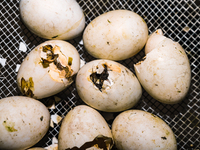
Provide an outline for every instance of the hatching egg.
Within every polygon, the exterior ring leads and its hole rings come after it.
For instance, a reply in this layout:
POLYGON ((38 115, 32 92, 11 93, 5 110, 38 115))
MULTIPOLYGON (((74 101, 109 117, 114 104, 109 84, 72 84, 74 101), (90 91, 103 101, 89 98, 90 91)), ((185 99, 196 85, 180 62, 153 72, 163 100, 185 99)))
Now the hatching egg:
POLYGON ((47 39, 54 39, 67 40, 72 39, 80 35, 82 32, 85 26, 85 17, 83 12, 76 0, 21 0, 19 4, 21 18, 22 20, 29 30, 38 36, 47 39))
POLYGON ((83 38, 84 46, 88 53, 97 58, 113 60, 123 60, 131 57, 138 53, 144 46, 147 40, 148 36, 148 28, 146 23, 142 17, 136 13, 133 12, 128 10, 114 10, 103 14, 97 17, 89 23, 85 30, 84 29, 83 38))
POLYGON ((58 138, 58 150, 82 149, 93 150, 101 150, 99 149, 109 150, 112 148, 113 144, 113 140, 111 132, 111 130, 105 120, 98 111, 88 106, 84 105, 79 105, 69 111, 62 122, 58 138))
POLYGON ((154 32, 149 38, 147 42, 146 49, 146 55, 144 60, 134 65, 136 75, 141 84, 148 93, 155 99, 163 103, 170 104, 174 104, 178 103, 183 100, 186 96, 189 90, 191 79, 191 73, 190 64, 189 60, 185 51, 179 43, 175 42, 168 38, 160 34, 158 36, 159 31, 154 32))
POLYGON ((51 40, 43 43, 34 48, 26 57, 23 61, 19 69, 17 76, 17 83, 19 88, 24 95, 35 98, 39 99, 54 95, 60 92, 70 85, 74 80, 74 76, 78 71, 80 67, 80 59, 79 54, 75 47, 69 43, 65 41, 59 40, 51 40))
POLYGON ((155 115, 141 110, 129 110, 123 112, 116 117, 113 122, 112 127, 112 132, 114 141, 116 146, 118 150, 176 150, 177 148, 177 144, 175 136, 172 130, 162 119, 155 115))
POLYGON ((87 63, 80 69, 77 75, 76 80, 76 87, 78 94, 83 101, 87 104, 94 108, 102 111, 111 112, 116 112, 131 108, 138 102, 142 94, 142 89, 140 84, 138 80, 134 74, 127 68, 121 64, 111 60, 99 59, 101 60, 94 60, 87 63))
POLYGON ((12 96, 10 97, 4 98, 0 100, 0 149, 3 150, 19 150, 26 149, 34 145, 42 139, 47 132, 49 128, 50 120, 50 114, 47 108, 44 104, 39 101, 32 98, 27 97, 23 96, 12 96))

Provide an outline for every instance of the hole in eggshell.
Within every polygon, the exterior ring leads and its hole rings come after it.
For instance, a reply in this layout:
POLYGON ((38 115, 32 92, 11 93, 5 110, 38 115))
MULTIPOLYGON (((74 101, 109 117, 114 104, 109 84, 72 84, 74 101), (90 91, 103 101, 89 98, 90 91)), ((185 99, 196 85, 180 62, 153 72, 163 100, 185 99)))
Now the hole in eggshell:
POLYGON ((112 147, 114 143, 112 139, 112 138, 101 135, 99 135, 92 141, 91 141, 84 143, 79 149, 78 147, 68 148, 65 150, 85 150, 92 147, 96 147, 104 150, 110 150, 112 147))
MULTIPOLYGON (((72 71, 71 67, 73 60, 73 58, 71 57, 68 58, 68 60, 67 62, 67 57, 64 56, 60 50, 60 47, 56 45, 54 47, 50 45, 47 45, 40 47, 41 51, 41 63, 45 69, 46 68, 49 67, 50 69, 49 73, 53 75, 51 75, 52 78, 58 78, 56 77, 62 78, 66 78, 70 83, 73 79, 73 69, 72 71), (58 76, 56 75, 54 74, 58 74, 58 76), (68 63, 65 63, 66 62, 68 63)), ((64 80, 59 80, 62 81, 64 80)), ((54 79, 56 80, 58 79, 54 79)))
POLYGON ((90 78, 94 85, 102 92, 102 89, 104 81, 108 79, 109 74, 108 73, 107 65, 105 64, 103 64, 101 65, 105 68, 104 69, 102 73, 93 72, 90 76, 90 78))

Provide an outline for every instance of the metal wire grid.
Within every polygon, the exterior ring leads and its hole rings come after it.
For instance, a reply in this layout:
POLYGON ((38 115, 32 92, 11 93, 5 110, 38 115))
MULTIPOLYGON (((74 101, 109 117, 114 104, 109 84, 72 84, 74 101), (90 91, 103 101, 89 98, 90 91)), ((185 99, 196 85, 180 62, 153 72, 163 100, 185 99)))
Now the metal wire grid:
MULTIPOLYGON (((200 94, 200 70, 199 31, 199 26, 200 10, 195 1, 189 0, 176 0, 172 1, 168 0, 152 1, 148 0, 96 0, 90 1, 78 0, 79 4, 83 9, 86 17, 86 25, 96 17, 105 12, 117 9, 127 9, 135 12, 142 16, 147 23, 150 33, 161 27, 166 36, 180 43, 186 51, 186 52, 191 63, 192 77, 190 92, 185 100, 179 104, 171 105, 163 104, 155 100, 144 91, 140 102, 133 109, 141 109, 155 114, 161 118, 171 127, 175 134, 178 144, 178 149, 188 149, 192 150, 200 148, 200 94)), ((0 85, 1 89, 0 98, 17 95, 21 95, 16 85, 17 65, 21 64, 26 55, 37 45, 45 41, 45 39, 40 38, 30 32, 20 20, 19 11, 19 1, 3 0, 0 4, 0 18, 1 22, 0 39, 0 85), (25 43, 27 50, 26 52, 20 51, 19 48, 20 42, 25 43)), ((71 86, 62 92, 56 95, 62 99, 59 103, 56 104, 56 109, 51 109, 49 110, 51 114, 57 114, 64 117, 71 108, 83 103, 80 99, 76 91, 75 85, 73 83, 71 86)), ((36 145, 39 146, 45 147, 52 144, 52 137, 57 137, 60 129, 60 124, 54 124, 54 128, 50 128, 48 134, 36 145)), ((87 62, 95 59, 87 53, 81 43, 81 37, 70 41, 77 49, 82 59, 87 62)), ((133 65, 140 60, 145 55, 143 50, 135 56, 129 59, 120 62, 134 72, 133 65)), ((101 112, 111 126, 114 117, 119 114, 117 113, 110 114, 101 112), (109 115, 113 117, 106 117, 109 115)), ((46 99, 42 100, 45 104, 50 99, 54 99, 51 97, 46 99)))

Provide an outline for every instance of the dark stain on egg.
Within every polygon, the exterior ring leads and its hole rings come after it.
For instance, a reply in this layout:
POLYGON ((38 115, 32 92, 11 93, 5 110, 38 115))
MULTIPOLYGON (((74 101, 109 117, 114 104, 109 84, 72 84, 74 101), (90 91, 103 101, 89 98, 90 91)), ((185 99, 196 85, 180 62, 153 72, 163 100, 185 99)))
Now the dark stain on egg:
POLYGON ((33 91, 34 87, 34 83, 32 77, 28 78, 30 79, 26 81, 22 76, 21 81, 21 88, 22 94, 28 96, 29 97, 33 97, 34 96, 33 91))
POLYGON ((161 139, 166 140, 168 139, 165 137, 161 137, 161 139))
POLYGON ((43 118, 45 117, 41 116, 40 119, 40 121, 43 121, 43 118))

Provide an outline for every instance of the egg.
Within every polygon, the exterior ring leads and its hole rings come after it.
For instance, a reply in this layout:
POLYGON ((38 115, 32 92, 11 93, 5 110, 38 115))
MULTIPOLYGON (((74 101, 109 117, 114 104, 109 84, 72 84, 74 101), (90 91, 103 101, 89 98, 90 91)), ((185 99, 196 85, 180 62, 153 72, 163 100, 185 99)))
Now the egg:
POLYGON ((175 42, 170 39, 165 37, 162 35, 157 35, 157 33, 153 33, 148 39, 146 47, 147 53, 144 60, 134 65, 136 75, 141 84, 148 93, 155 99, 163 103, 168 104, 175 104, 181 102, 186 96, 188 92, 190 87, 191 77, 191 72, 190 63, 186 53, 179 43, 175 42), (155 41, 155 46, 152 47, 154 44, 155 41))
POLYGON ((116 146, 118 150, 171 150, 176 150, 177 148, 177 144, 175 136, 173 132, 169 126, 161 119, 155 115, 141 110, 129 110, 121 113, 114 119, 112 126, 112 132, 114 141, 116 146))
POLYGON ((130 108, 134 106, 138 102, 141 97, 142 93, 142 89, 140 84, 138 80, 134 74, 127 68, 121 64, 111 60, 100 59, 98 60, 94 60, 87 63, 80 69, 76 77, 76 86, 77 92, 80 97, 84 102, 92 107, 99 110, 109 112, 116 112, 125 110, 130 108))
POLYGON ((49 128, 50 120, 50 114, 48 110, 44 104, 39 101, 32 98, 21 96, 13 96, 5 98, 4 98, 0 100, 0 149, 5 150, 19 150, 26 149, 34 145, 42 139, 47 132, 49 128))
POLYGON ((97 17, 89 23, 84 31, 83 36, 83 40, 84 46, 88 53, 94 57, 103 59, 116 60, 123 60, 131 57, 138 53, 144 46, 147 40, 148 36, 148 28, 146 23, 143 18, 136 13, 133 12, 128 10, 114 10, 103 14, 97 17))
POLYGON ((24 95, 35 98, 40 99, 51 96, 60 92, 70 85, 74 81, 74 77, 78 71, 80 67, 80 57, 78 52, 74 46, 69 43, 65 41, 59 40, 49 40, 39 45, 32 50, 26 57, 23 61, 19 69, 17 76, 17 83, 19 88, 24 95))
POLYGON ((82 32, 85 26, 85 17, 81 8, 78 3, 74 0, 21 0, 19 4, 20 15, 22 20, 29 30, 38 36, 47 39, 52 39, 67 40, 72 39, 82 34, 82 32))
POLYGON ((109 150, 111 149, 113 145, 113 141, 111 131, 107 123, 100 113, 94 109, 88 106, 84 105, 80 105, 73 108, 73 109, 69 111, 62 122, 58 137, 58 150, 82 149, 93 150, 97 150, 104 149, 109 150))

